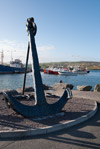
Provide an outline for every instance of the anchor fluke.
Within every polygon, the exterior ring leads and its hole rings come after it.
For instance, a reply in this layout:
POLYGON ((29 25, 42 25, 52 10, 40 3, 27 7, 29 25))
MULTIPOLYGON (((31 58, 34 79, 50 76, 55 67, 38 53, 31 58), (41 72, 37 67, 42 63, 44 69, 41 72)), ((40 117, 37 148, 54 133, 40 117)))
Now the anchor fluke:
POLYGON ((47 103, 41 106, 37 105, 31 106, 25 105, 16 100, 14 96, 10 94, 12 93, 8 92, 4 92, 4 96, 6 100, 7 99, 10 104, 12 109, 18 113, 19 113, 25 117, 32 118, 38 117, 42 117, 50 115, 53 115, 59 112, 61 112, 61 110, 64 106, 68 100, 68 92, 70 91, 66 90, 65 90, 63 95, 58 101, 53 104, 49 104, 47 103))

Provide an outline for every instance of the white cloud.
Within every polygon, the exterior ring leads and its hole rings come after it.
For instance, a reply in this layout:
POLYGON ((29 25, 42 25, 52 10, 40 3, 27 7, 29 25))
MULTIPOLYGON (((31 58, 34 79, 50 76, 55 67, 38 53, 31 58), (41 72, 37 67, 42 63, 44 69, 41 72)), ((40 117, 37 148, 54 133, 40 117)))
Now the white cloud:
POLYGON ((10 62, 11 61, 11 57, 14 59, 18 59, 18 58, 22 60, 23 61, 25 61, 26 53, 26 45, 25 45, 22 43, 18 43, 14 41, 4 40, 2 41, 0 41, 0 53, 3 49, 4 58, 4 62, 10 62))
POLYGON ((96 61, 97 59, 97 58, 89 56, 76 55, 70 55, 70 57, 72 60, 70 61, 96 61))
MULTIPOLYGON (((26 44, 19 42, 21 43, 19 43, 15 41, 3 40, 4 41, 0 41, 0 51, 1 53, 3 49, 4 57, 4 61, 5 63, 9 63, 11 61, 11 57, 14 59, 12 60, 16 59, 20 58, 18 59, 22 60, 23 63, 25 63, 27 51, 27 44, 25 45, 26 44)), ((52 52, 50 51, 57 49, 52 45, 41 45, 43 46, 38 46, 37 49, 39 57, 39 61, 42 62, 47 62, 49 59, 49 62, 51 57, 52 59, 52 56, 50 56, 52 52)), ((31 61, 31 57, 30 55, 29 62, 30 63, 31 61)), ((1 57, 0 55, 0 59, 1 61, 1 57)))
POLYGON ((56 50, 55 46, 51 45, 46 45, 44 46, 38 46, 37 49, 39 57, 39 62, 48 62, 52 61, 52 53, 56 50))
POLYGON ((51 45, 46 45, 48 46, 39 46, 37 49, 40 51, 45 51, 45 52, 49 50, 55 50, 56 48, 55 47, 51 45))
MULTIPOLYGON (((69 61, 94 61, 97 59, 94 57, 92 57, 75 54, 67 53, 67 51, 64 52, 62 49, 61 52, 57 51, 55 46, 53 45, 40 45, 42 46, 37 46, 38 58, 39 56, 39 62, 52 62, 69 61)), ((11 61, 11 57, 12 57, 14 61, 14 59, 18 59, 19 58, 24 63, 25 63, 27 51, 27 44, 21 43, 21 42, 19 43, 15 41, 3 40, 4 41, 0 41, 0 51, 1 53, 3 49, 4 57, 4 62, 10 63, 9 62, 11 61)), ((29 58, 29 63, 31 63, 31 55, 29 58)), ((1 55, 0 57, 0 63, 1 61, 1 55)))

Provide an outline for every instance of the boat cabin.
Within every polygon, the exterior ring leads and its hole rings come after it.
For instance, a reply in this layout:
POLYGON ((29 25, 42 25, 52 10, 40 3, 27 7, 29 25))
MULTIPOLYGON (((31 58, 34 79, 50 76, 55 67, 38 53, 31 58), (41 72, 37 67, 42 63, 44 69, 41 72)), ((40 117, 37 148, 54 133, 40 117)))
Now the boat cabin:
POLYGON ((10 63, 10 67, 22 68, 23 64, 22 64, 21 60, 17 59, 14 60, 16 61, 11 61, 10 63))

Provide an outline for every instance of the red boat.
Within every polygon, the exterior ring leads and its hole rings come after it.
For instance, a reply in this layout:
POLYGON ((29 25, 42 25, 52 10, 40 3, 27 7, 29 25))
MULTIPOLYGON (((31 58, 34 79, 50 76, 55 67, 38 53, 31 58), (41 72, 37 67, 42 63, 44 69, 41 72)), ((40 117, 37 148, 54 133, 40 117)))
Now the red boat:
POLYGON ((43 71, 46 75, 48 73, 46 69, 43 69, 43 71))
POLYGON ((58 75, 59 74, 58 71, 47 69, 43 69, 44 73, 47 74, 53 74, 58 75))

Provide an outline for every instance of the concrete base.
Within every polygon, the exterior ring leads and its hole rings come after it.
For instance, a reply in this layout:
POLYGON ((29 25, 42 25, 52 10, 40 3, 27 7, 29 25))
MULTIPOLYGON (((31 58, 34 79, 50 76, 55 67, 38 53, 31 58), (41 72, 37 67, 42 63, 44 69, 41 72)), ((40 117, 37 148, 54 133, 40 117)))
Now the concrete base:
MULTIPOLYGON (((94 102, 95 101, 90 101, 89 99, 90 106, 89 104, 88 104, 88 100, 84 101, 83 100, 82 98, 81 100, 83 103, 81 105, 82 107, 84 103, 84 105, 89 105, 89 107, 91 106, 93 107, 87 114, 83 114, 83 115, 76 118, 71 119, 73 120, 67 120, 66 122, 64 112, 61 113, 61 118, 65 120, 63 122, 59 122, 53 125, 53 124, 46 127, 39 127, 35 128, 35 129, 31 127, 29 128, 26 127, 27 125, 25 127, 24 129, 20 129, 21 125, 20 123, 20 119, 18 117, 18 121, 19 121, 17 124, 19 128, 15 129, 13 128, 9 128, 7 131, 6 129, 2 131, 0 131, 0 138, 8 138, 21 137, 32 136, 36 135, 45 134, 56 131, 71 127, 72 126, 76 125, 85 121, 92 117, 96 112, 97 110, 97 105, 96 101, 94 102)), ((80 108, 80 102, 77 103, 78 99, 79 98, 74 99, 75 103, 73 103, 72 99, 67 102, 69 102, 67 106, 65 106, 70 109, 68 113, 66 111, 66 114, 73 113, 74 113, 75 109, 73 109, 73 104, 77 104, 79 108, 80 108), (70 104, 72 106, 69 108, 70 104)), ((83 110, 79 112, 79 116, 80 114, 81 113, 85 113, 83 112, 87 109, 83 109, 83 110)), ((1 118, 1 126, 5 125, 4 124, 4 123, 1 118)), ((33 119, 30 121, 38 121, 34 119, 33 119)), ((55 118, 52 120, 57 119, 56 115, 55 118)), ((41 121, 39 118, 39 122, 41 123, 41 121)), ((8 125, 10 124, 9 122, 8 125)), ((77 107, 76 108, 77 110, 77 107)))

